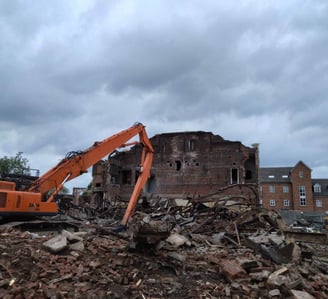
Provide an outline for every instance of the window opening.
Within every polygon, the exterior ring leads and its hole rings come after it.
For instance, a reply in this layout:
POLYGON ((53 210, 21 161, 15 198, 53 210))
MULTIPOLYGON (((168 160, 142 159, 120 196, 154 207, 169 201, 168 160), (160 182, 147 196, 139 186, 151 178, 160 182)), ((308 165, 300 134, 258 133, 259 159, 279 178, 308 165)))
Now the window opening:
POLYGON ((195 151, 195 145, 196 141, 194 139, 190 139, 188 142, 188 151, 195 151))
POLYGON ((252 179, 252 171, 250 170, 246 170, 246 174, 245 178, 248 180, 252 179))
POLYGON ((123 170, 122 173, 122 184, 132 185, 131 184, 132 173, 131 170, 123 170))
POLYGON ((175 164, 176 171, 179 171, 181 168, 181 163, 178 159, 177 161, 176 159, 175 164))
POLYGON ((231 184, 238 184, 239 182, 239 176, 238 169, 234 168, 232 168, 231 171, 231 184))

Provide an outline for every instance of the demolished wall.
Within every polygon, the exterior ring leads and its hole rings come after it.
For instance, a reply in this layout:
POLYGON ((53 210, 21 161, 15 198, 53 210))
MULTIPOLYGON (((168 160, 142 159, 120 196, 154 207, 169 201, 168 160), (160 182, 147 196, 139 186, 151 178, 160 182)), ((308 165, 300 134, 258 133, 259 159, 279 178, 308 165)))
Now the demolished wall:
MULTIPOLYGON (((258 172, 259 164, 257 147, 248 147, 237 141, 228 141, 219 136, 209 132, 198 131, 194 132, 166 133, 156 135, 150 139, 154 149, 154 156, 151 175, 143 192, 154 197, 195 198, 214 193, 226 186, 238 184, 258 184, 258 172)), ((128 200, 140 171, 139 167, 142 145, 136 145, 128 151, 120 152, 110 156, 106 162, 99 163, 93 167, 93 187, 104 189, 104 196, 112 200, 128 200)))

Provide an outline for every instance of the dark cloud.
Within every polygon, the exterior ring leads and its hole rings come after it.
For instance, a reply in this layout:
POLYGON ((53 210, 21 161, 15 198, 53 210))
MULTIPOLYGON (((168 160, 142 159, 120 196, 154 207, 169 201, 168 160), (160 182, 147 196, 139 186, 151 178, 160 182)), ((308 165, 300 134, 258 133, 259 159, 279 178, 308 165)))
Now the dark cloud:
POLYGON ((52 162, 70 150, 87 148, 94 140, 100 140, 139 121, 145 123, 150 135, 169 131, 190 130, 211 131, 231 140, 240 140, 246 144, 261 143, 261 162, 267 166, 279 164, 290 165, 301 160, 328 176, 328 162, 324 158, 327 144, 322 137, 327 129, 327 112, 328 25, 326 1, 243 1, 239 2, 219 1, 137 1, 57 1, 53 3, 42 1, 0 1, 0 36, 2 43, 0 50, 0 88, 1 92, 0 131, 7 138, 0 141, 0 155, 26 151, 32 156, 34 163, 39 163, 47 170, 46 162, 33 157, 49 155, 52 162))

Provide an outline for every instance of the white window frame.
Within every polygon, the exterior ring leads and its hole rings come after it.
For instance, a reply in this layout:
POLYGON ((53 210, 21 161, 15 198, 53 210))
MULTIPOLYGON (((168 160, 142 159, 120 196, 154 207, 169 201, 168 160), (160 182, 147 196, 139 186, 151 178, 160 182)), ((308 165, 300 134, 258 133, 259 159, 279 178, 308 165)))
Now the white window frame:
POLYGON ((304 207, 305 206, 307 205, 306 198, 306 190, 304 185, 300 185, 299 188, 299 194, 300 206, 304 207))
POLYGON ((316 199, 316 207, 321 207, 319 208, 323 207, 323 204, 321 199, 316 199))
POLYGON ((314 185, 314 192, 319 193, 321 193, 321 185, 317 183, 314 185))
POLYGON ((269 192, 271 193, 275 193, 275 186, 271 185, 269 187, 269 192))
POLYGON ((275 207, 276 205, 276 200, 272 199, 269 201, 270 208, 271 207, 275 207))
POLYGON ((284 207, 289 207, 290 206, 290 202, 289 199, 284 199, 283 202, 284 207))
POLYGON ((283 193, 289 193, 289 186, 285 185, 283 187, 283 193))

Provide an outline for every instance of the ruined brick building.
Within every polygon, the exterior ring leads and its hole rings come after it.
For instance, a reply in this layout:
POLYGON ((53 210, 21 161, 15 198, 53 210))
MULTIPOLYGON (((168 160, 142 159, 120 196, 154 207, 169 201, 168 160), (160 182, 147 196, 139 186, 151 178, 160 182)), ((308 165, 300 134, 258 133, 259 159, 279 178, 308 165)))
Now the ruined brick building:
MULTIPOLYGON (((258 184, 259 159, 257 146, 248 147, 237 141, 228 141, 219 136, 209 132, 198 131, 194 132, 166 133, 156 135, 150 139, 154 149, 154 156, 151 175, 144 190, 145 194, 158 197, 177 198, 194 198, 217 192, 221 188, 231 185, 242 184, 258 184)), ((128 200, 140 171, 139 166, 141 154, 141 145, 137 145, 126 151, 114 153, 108 157, 108 161, 101 161, 93 167, 93 187, 110 200, 120 199, 128 200)))

